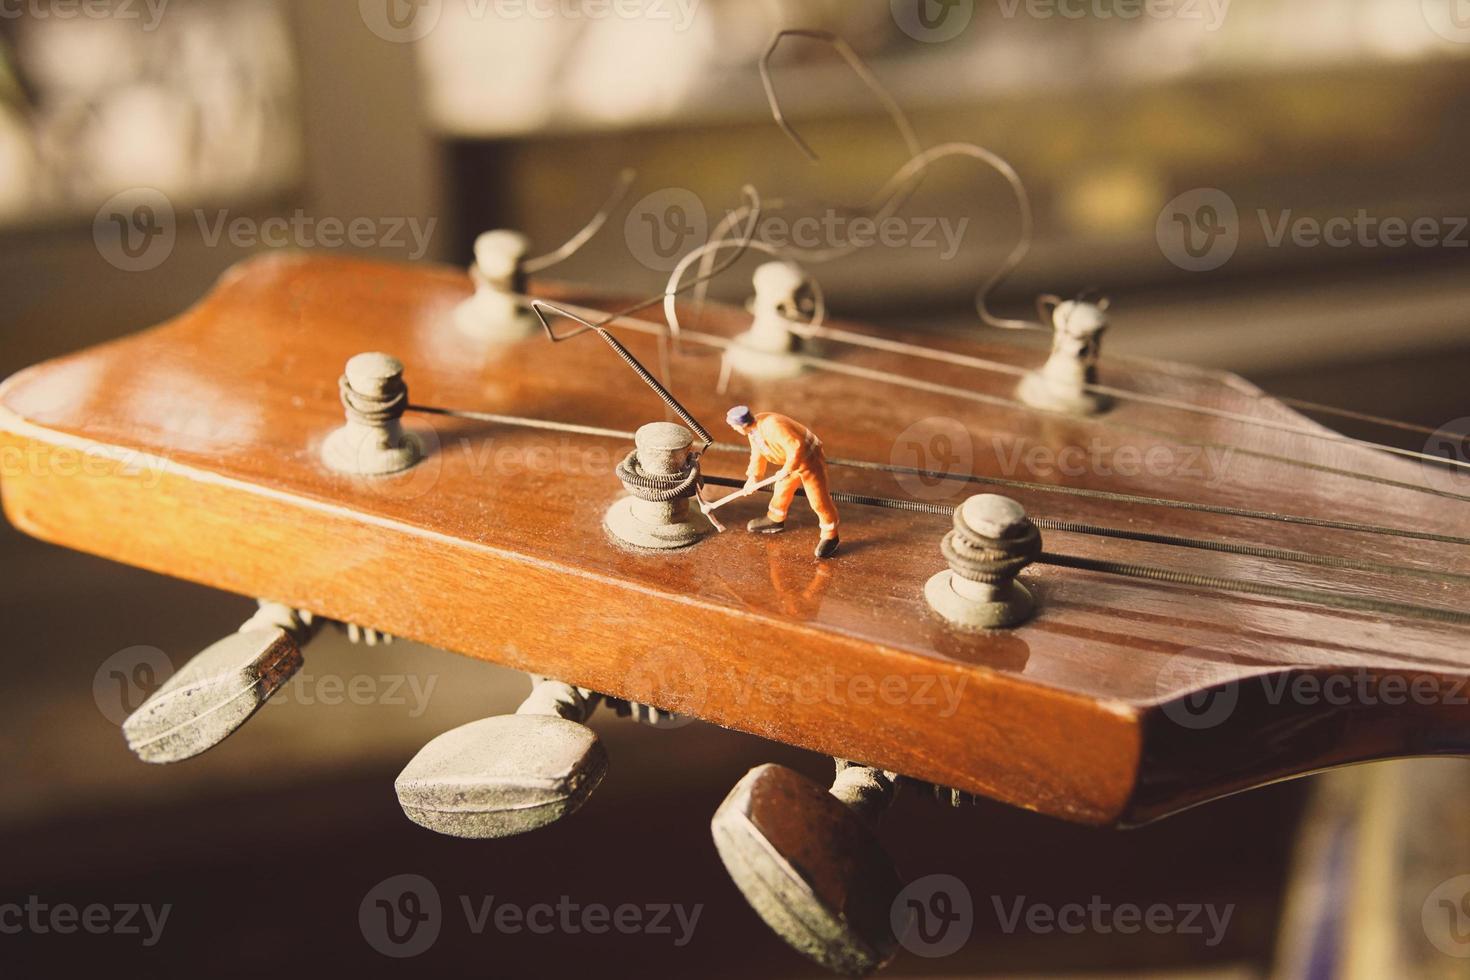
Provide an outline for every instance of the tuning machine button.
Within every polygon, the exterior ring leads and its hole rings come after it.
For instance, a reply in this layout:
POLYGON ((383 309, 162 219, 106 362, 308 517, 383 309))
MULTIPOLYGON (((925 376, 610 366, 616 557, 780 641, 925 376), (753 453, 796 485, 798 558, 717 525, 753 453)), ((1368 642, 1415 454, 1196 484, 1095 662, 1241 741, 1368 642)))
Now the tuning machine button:
POLYGON ((450 836, 477 839, 506 837, 541 828, 577 810, 601 782, 607 770, 607 755, 598 736, 583 723, 595 708, 599 695, 555 681, 533 677, 533 690, 515 714, 483 719, 446 732, 426 744, 397 777, 394 790, 407 817, 422 827, 450 836))
POLYGON ((129 747, 143 762, 170 763, 191 758, 218 744, 244 724, 303 664, 301 648, 316 629, 296 611, 281 604, 261 601, 259 610, 234 633, 214 644, 190 660, 122 724, 129 747))
POLYGON ((892 907, 903 885, 875 832, 876 824, 892 800, 896 788, 893 774, 839 762, 837 777, 829 791, 785 766, 765 765, 751 770, 734 788, 711 820, 715 844, 725 867, 753 910, 793 948, 830 970, 855 977, 871 973, 892 958, 899 944, 892 927, 892 907))

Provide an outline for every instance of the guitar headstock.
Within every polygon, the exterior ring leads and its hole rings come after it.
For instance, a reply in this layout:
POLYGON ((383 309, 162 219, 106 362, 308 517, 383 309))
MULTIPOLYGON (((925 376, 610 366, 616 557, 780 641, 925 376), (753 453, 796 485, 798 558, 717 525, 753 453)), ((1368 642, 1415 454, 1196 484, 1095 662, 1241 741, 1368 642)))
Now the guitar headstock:
MULTIPOLYGON (((263 701, 315 621, 338 619, 543 676, 525 716, 580 721, 601 697, 653 720, 691 716, 860 764, 840 797, 858 812, 888 798, 896 776, 1090 825, 1132 825, 1269 781, 1372 758, 1465 752, 1470 649, 1462 601, 1470 568, 1470 510, 1462 475, 1341 438, 1227 374, 1095 356, 1100 325, 1059 332, 1057 350, 1076 361, 1081 404, 1056 399, 1069 382, 1041 352, 997 341, 829 324, 806 330, 799 354, 737 345, 761 311, 683 308, 677 344, 658 309, 612 321, 606 329, 714 439, 708 447, 591 332, 554 345, 527 314, 494 337, 461 328, 473 283, 459 270, 280 255, 239 266, 196 308, 157 329, 27 370, 0 388, 0 442, 7 456, 46 464, 6 469, 4 507, 14 525, 45 540, 274 603, 230 667, 263 701), (745 481, 749 447, 724 421, 736 404, 801 420, 817 434, 841 523, 841 549, 817 559, 818 517, 798 498, 783 535, 746 531, 767 510, 761 493, 703 511, 745 481)), ((413 764, 399 787, 426 826, 484 837, 528 828, 495 822, 506 799, 454 797, 486 820, 444 816, 446 780, 465 783, 463 745, 413 764)), ((599 748, 550 739, 561 755, 531 757, 548 820, 570 811, 602 775, 599 748)), ((628 301, 590 287, 535 283, 543 316, 593 318, 628 301)), ((760 803, 800 793, 759 769, 729 803, 748 827, 760 825, 760 803)), ((176 752, 191 755, 229 732, 194 730, 176 752)), ((527 724, 481 735, 520 746, 527 724)), ((741 844, 727 834, 721 852, 738 863, 741 844)), ((881 962, 881 942, 852 962, 881 962)))

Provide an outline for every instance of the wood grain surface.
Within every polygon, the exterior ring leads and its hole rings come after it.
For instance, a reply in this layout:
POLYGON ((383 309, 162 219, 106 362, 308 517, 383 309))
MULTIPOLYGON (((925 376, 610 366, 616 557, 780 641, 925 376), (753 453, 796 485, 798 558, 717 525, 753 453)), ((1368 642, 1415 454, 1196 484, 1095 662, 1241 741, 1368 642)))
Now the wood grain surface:
MULTIPOLYGON (((350 355, 380 349, 400 357, 414 403, 631 431, 666 416, 663 405, 591 334, 556 346, 540 335, 506 347, 481 347, 454 329, 449 314, 472 288, 463 271, 279 254, 236 267, 198 307, 165 326, 21 372, 0 389, 4 511, 17 527, 48 541, 246 595, 261 597, 1089 825, 1141 823, 1227 793, 1338 764, 1389 756, 1470 753, 1470 628, 1037 566, 1023 576, 1040 601, 1037 618, 1012 632, 961 634, 928 611, 922 585, 938 569, 946 517, 844 506, 842 552, 831 562, 814 561, 815 519, 799 500, 785 536, 751 536, 742 527, 763 505, 741 500, 720 512, 733 530, 676 553, 635 553, 612 542, 601 516, 624 492, 612 473, 629 440, 411 413, 404 421, 432 450, 413 471, 381 479, 344 478, 321 465, 319 445, 343 421, 336 381, 350 355)), ((1358 446, 1131 401, 1092 421, 1036 412, 1012 403, 1015 377, 839 343, 815 351, 826 361, 796 380, 717 389, 718 350, 695 342, 670 355, 672 390, 719 440, 733 439, 722 418, 733 403, 791 415, 815 429, 833 456, 1470 536, 1470 503, 1428 491, 1470 492, 1470 480, 1358 446), (1299 461, 1375 475, 1404 487, 1299 465, 1299 461), (868 371, 896 372, 909 383, 874 380, 868 371)), ((1033 515, 1470 574, 1470 547, 1007 489, 1033 515)), ((1464 610, 1465 581, 1382 575, 1060 533, 1045 535, 1049 551, 1464 610)), ((1103 383, 1307 428, 1309 423, 1237 378, 1188 368, 1104 359, 1103 383)), ((954 504, 993 487, 834 467, 834 489, 954 504)), ((1029 368, 1041 357, 979 328, 972 338, 902 337, 1029 368)), ((600 289, 538 285, 536 291, 558 302, 611 310, 619 300, 600 289)), ((697 330, 729 338, 749 324, 741 310, 708 307, 697 330)), ((656 337, 631 325, 615 332, 651 368, 660 362, 656 337)), ((706 473, 740 477, 744 457, 712 450, 706 473)))

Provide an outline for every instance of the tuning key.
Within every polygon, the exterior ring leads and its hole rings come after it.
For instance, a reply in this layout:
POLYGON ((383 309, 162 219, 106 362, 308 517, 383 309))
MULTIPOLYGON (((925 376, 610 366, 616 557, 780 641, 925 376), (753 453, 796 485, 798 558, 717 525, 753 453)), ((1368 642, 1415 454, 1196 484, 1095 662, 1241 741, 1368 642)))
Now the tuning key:
POLYGON ((446 732, 427 743, 399 774, 394 787, 405 814, 422 827, 451 836, 476 839, 512 836, 546 826, 577 810, 601 782, 607 767, 607 756, 599 737, 583 723, 596 707, 598 695, 555 681, 533 677, 533 690, 515 714, 486 718, 446 732))
POLYGON ((734 788, 711 820, 716 847, 735 884, 762 919, 793 948, 832 971, 855 976, 870 974, 892 958, 899 944, 891 923, 891 910, 903 884, 873 829, 896 791, 893 775, 839 762, 837 777, 829 791, 785 766, 765 765, 751 770, 734 788))
POLYGON ((244 724, 303 664, 301 648, 316 628, 294 610, 281 604, 261 601, 259 610, 235 632, 195 656, 124 722, 123 730, 130 748, 145 762, 170 763, 191 758, 218 744, 244 724))

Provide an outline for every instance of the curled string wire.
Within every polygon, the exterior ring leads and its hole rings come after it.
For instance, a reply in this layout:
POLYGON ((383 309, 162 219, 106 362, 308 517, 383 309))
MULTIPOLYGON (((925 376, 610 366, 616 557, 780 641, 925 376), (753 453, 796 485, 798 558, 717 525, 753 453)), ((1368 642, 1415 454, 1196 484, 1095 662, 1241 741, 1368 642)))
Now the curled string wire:
MULTIPOLYGON (((600 319, 594 322, 560 311, 569 318, 578 322, 580 326, 575 330, 559 335, 554 332, 545 318, 541 318, 543 327, 552 343, 559 343, 575 338, 583 333, 603 327, 654 306, 666 300, 666 295, 662 292, 614 313, 599 314, 600 319)), ((742 189, 750 209, 750 219, 745 233, 737 243, 736 253, 706 276, 693 280, 679 287, 680 292, 690 289, 702 282, 718 277, 739 261, 754 240, 754 231, 761 214, 760 195, 752 185, 745 185, 742 189)), ((542 301, 526 297, 518 297, 530 303, 533 308, 542 301)), ((660 328, 656 332, 662 333, 664 329, 660 328)))
POLYGON ((670 475, 651 474, 646 472, 639 463, 637 450, 632 450, 615 468, 615 475, 631 495, 645 501, 662 503, 693 496, 697 493, 699 481, 701 476, 697 458, 692 456, 679 473, 670 475))
MULTIPOLYGON (((743 242, 714 239, 705 243, 684 256, 673 270, 664 293, 664 312, 668 327, 668 334, 677 350, 682 352, 681 339, 681 328, 675 298, 683 289, 680 284, 682 277, 693 262, 707 255, 712 256, 723 248, 742 247, 780 258, 781 250, 757 238, 743 242)), ((808 285, 812 289, 815 305, 812 320, 804 326, 814 329, 820 329, 825 321, 826 315, 825 295, 816 280, 802 271, 808 285)))
POLYGON ((348 414, 353 420, 369 426, 378 426, 401 417, 409 403, 408 386, 400 379, 393 379, 381 394, 366 393, 353 389, 346 375, 339 377, 339 395, 341 403, 348 414))
POLYGON ((528 274, 536 274, 563 262, 580 250, 602 229, 612 212, 623 199, 637 177, 637 171, 626 167, 621 173, 608 199, 584 227, 558 248, 541 256, 525 260, 521 264, 522 271, 528 274))
MULTIPOLYGON (((782 41, 787 38, 798 37, 829 44, 889 114, 909 156, 919 155, 922 149, 911 121, 896 99, 846 41, 831 32, 806 29, 788 29, 776 32, 759 62, 760 75, 772 117, 787 138, 812 162, 818 162, 820 157, 787 119, 774 83, 771 62, 782 41)), ((794 257, 804 262, 823 263, 851 254, 861 246, 851 244, 811 249, 789 245, 782 249, 781 257, 794 257)), ((700 278, 692 298, 697 314, 701 312, 707 296, 707 276, 714 260, 714 253, 707 253, 699 271, 700 278)), ((716 227, 711 237, 712 242, 723 240, 748 215, 740 209, 727 214, 716 227)), ((803 209, 810 207, 829 206, 822 202, 800 202, 774 199, 767 204, 767 212, 803 209)), ((851 215, 873 213, 885 196, 880 191, 863 207, 842 206, 836 209, 851 215)), ((918 181, 917 175, 911 184, 890 195, 888 202, 894 210, 911 194, 918 181)))
MULTIPOLYGON (((1017 172, 1006 160, 988 149, 971 143, 951 142, 933 147, 916 154, 894 173, 874 197, 874 204, 867 209, 875 221, 881 222, 895 214, 918 179, 938 161, 952 157, 967 157, 987 164, 1005 179, 1016 201, 1020 224, 1018 240, 998 270, 985 282, 976 294, 976 309, 982 321, 989 326, 1002 329, 1052 332, 1052 328, 1041 322, 994 316, 988 305, 990 295, 1011 276, 1029 254, 1034 235, 1034 217, 1029 195, 1017 172)), ((824 251, 811 249, 802 256, 808 261, 828 261, 856 250, 852 245, 824 251)), ((738 215, 732 213, 717 226, 712 240, 717 241, 728 232, 729 222, 738 215)), ((702 289, 694 295, 696 307, 704 301, 702 289)), ((1043 304, 1053 297, 1042 297, 1043 304)), ((788 254, 801 254, 788 249, 788 254)))
POLYGON ((817 162, 819 157, 786 118, 774 85, 771 72, 771 60, 783 40, 789 37, 799 37, 826 43, 843 59, 854 73, 875 96, 892 118, 910 154, 919 152, 919 144, 911 122, 897 101, 845 40, 831 32, 811 29, 786 29, 776 32, 759 62, 760 76, 774 120, 792 142, 813 162, 817 162))
MULTIPOLYGON (((891 115, 911 158, 884 184, 864 209, 845 209, 857 213, 871 213, 876 221, 883 221, 902 207, 930 165, 946 157, 963 155, 978 159, 992 167, 1006 180, 1016 199, 1021 224, 1018 242, 995 275, 976 294, 976 310, 984 323, 996 328, 1051 331, 1044 323, 998 317, 989 312, 988 297, 1011 275, 1029 253, 1035 229, 1030 198, 1021 179, 1009 162, 991 151, 971 143, 950 143, 923 150, 911 123, 895 99, 845 41, 828 31, 791 29, 777 32, 760 60, 760 74, 773 119, 792 143, 814 163, 820 158, 787 119, 773 81, 770 62, 785 37, 802 37, 830 44, 891 115)), ((859 247, 851 244, 820 249, 787 249, 785 255, 799 255, 807 262, 826 262, 852 253, 859 247)), ((719 242, 742 215, 730 214, 716 228, 711 240, 719 242)), ((701 313, 708 291, 699 284, 692 300, 701 313)), ((697 282, 707 282, 705 275, 714 256, 710 254, 697 282)), ((773 205, 777 211, 788 207, 783 200, 773 205)))
POLYGON ((976 308, 983 322, 990 326, 1005 329, 1043 330, 1050 332, 1050 327, 1031 321, 996 317, 988 309, 988 298, 1008 278, 1029 254, 1034 232, 1034 219, 1029 195, 1017 172, 1006 160, 988 149, 971 143, 951 142, 930 148, 915 156, 896 172, 880 193, 895 197, 913 180, 938 161, 952 157, 963 156, 981 161, 999 173, 1006 181, 1013 193, 1019 210, 1020 230, 1017 243, 999 269, 980 289, 976 298, 976 308))

